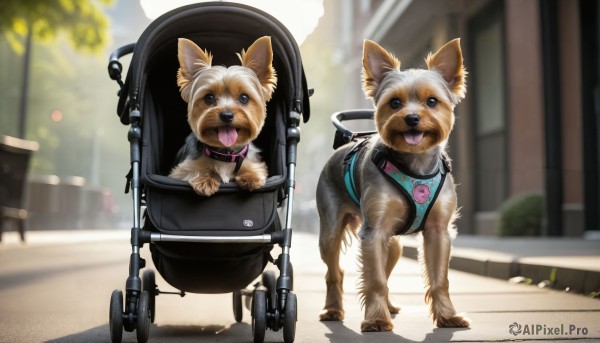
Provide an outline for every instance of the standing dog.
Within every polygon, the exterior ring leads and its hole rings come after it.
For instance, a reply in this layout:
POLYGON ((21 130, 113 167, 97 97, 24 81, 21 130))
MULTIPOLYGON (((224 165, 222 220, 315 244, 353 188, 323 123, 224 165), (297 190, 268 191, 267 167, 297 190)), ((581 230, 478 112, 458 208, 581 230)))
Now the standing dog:
POLYGON ((320 315, 321 320, 342 320, 344 316, 342 297, 343 270, 339 267, 339 255, 342 243, 346 244, 346 234, 358 232, 360 240, 361 283, 359 293, 366 312, 361 327, 361 331, 389 331, 394 328, 390 314, 398 313, 399 309, 390 302, 387 284, 389 277, 403 250, 397 235, 422 231, 423 241, 419 256, 426 288, 425 298, 434 322, 440 327, 468 327, 470 323, 468 319, 458 314, 449 297, 448 269, 452 239, 455 233, 453 221, 457 216, 457 197, 445 146, 454 124, 454 108, 465 95, 466 89, 462 54, 459 39, 454 39, 426 58, 428 70, 416 69, 400 70, 400 61, 373 41, 365 40, 363 53, 362 86, 364 94, 375 103, 374 121, 378 134, 356 144, 349 144, 337 150, 322 170, 317 189, 317 205, 320 218, 320 254, 328 269, 326 276, 327 293, 325 306, 320 315))
POLYGON ((181 38, 178 43, 178 57, 180 64, 177 80, 183 100, 188 103, 188 112, 187 119, 192 131, 177 155, 175 166, 169 176, 186 181, 192 186, 196 193, 207 197, 218 191, 221 182, 226 183, 232 179, 243 189, 254 190, 263 186, 268 175, 266 164, 260 160, 259 151, 251 142, 257 137, 263 127, 266 115, 266 103, 271 97, 276 85, 277 78, 272 64, 273 56, 270 37, 265 36, 258 39, 245 51, 238 55, 241 61, 241 66, 212 66, 212 55, 189 40, 181 38))

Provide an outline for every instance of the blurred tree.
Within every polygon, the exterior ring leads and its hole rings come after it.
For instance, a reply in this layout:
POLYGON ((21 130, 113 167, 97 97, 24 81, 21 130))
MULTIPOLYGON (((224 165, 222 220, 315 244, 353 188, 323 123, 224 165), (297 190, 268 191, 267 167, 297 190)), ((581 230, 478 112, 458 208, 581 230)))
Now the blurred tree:
POLYGON ((63 31, 67 33, 71 43, 76 49, 91 52, 98 52, 107 41, 108 19, 102 10, 102 5, 107 6, 113 3, 113 0, 2 0, 0 4, 0 32, 6 39, 14 51, 20 54, 25 53, 27 42, 27 37, 41 41, 54 39, 58 33, 63 31))
POLYGON ((19 109, 19 137, 25 138, 25 127, 27 111, 29 84, 29 77, 31 54, 31 43, 33 39, 45 41, 54 39, 61 31, 66 32, 73 47, 79 50, 92 53, 99 51, 107 41, 108 19, 102 10, 100 5, 110 5, 114 0, 47 0, 43 1, 33 0, 3 0, 0 4, 0 35, 4 36, 11 47, 17 54, 23 54, 23 68, 19 109))

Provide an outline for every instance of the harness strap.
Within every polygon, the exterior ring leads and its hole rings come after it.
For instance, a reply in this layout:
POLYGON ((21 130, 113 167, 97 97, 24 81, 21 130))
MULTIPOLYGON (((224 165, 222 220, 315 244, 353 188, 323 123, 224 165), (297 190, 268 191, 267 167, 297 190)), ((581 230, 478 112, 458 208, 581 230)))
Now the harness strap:
POLYGON ((356 181, 355 174, 357 162, 362 156, 364 151, 363 147, 368 143, 370 137, 369 137, 357 143, 347 154, 344 159, 344 181, 349 195, 356 205, 360 207, 360 194, 358 189, 356 185, 356 181))
POLYGON ((410 212, 409 219, 403 228, 394 233, 398 235, 415 233, 423 230, 429 213, 435 203, 444 183, 446 176, 449 171, 449 162, 443 157, 441 158, 437 169, 434 173, 427 175, 416 175, 402 170, 402 166, 398 165, 386 152, 379 150, 375 150, 372 156, 372 161, 389 180, 393 182, 404 195, 408 201, 410 208, 410 212))
MULTIPOLYGON (((371 160, 386 177, 398 188, 408 201, 409 207, 409 216, 407 221, 403 228, 395 232, 396 235, 416 233, 423 230, 429 213, 438 197, 444 183, 446 176, 451 170, 450 161, 442 154, 437 170, 433 173, 429 175, 415 175, 407 171, 402 171, 403 168, 394 161, 385 150, 374 149, 371 160)), ((356 182, 355 175, 357 162, 361 159, 364 151, 364 147, 368 142, 368 138, 356 144, 349 152, 344 159, 344 181, 348 194, 358 207, 360 204, 360 194, 356 182)))

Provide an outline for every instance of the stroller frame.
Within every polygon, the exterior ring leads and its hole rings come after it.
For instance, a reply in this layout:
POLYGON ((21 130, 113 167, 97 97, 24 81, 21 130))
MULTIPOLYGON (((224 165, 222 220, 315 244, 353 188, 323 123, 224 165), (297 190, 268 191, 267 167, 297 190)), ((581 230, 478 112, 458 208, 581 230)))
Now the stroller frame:
MULTIPOLYGON (((285 209, 286 213, 285 224, 282 230, 254 235, 233 236, 221 235, 193 235, 171 234, 147 230, 142 227, 143 181, 141 176, 142 160, 142 119, 139 90, 131 85, 130 75, 132 67, 136 67, 133 60, 125 82, 122 81, 122 65, 119 60, 129 54, 135 55, 138 50, 135 42, 118 48, 110 55, 108 67, 109 76, 120 85, 118 111, 122 124, 129 124, 128 139, 130 147, 131 170, 128 179, 127 188, 131 187, 133 204, 133 226, 131 230, 131 250, 128 275, 125 285, 125 302, 121 290, 113 291, 110 304, 109 323, 112 342, 121 342, 123 330, 130 332, 135 330, 138 342, 147 342, 150 323, 154 321, 155 296, 161 294, 176 294, 185 295, 184 291, 176 293, 162 292, 155 286, 154 271, 146 270, 140 279, 140 273, 147 263, 139 254, 144 245, 161 242, 190 243, 241 243, 278 244, 281 248, 281 253, 275 261, 270 261, 279 268, 280 274, 276 280, 273 272, 267 271, 262 273, 262 282, 255 284, 254 291, 242 290, 233 292, 233 305, 235 318, 238 322, 242 320, 241 296, 252 296, 252 327, 254 342, 263 342, 266 328, 276 331, 283 328, 284 342, 294 342, 297 312, 295 295, 292 291, 293 285, 293 273, 290 257, 292 233, 293 196, 295 187, 295 170, 297 158, 297 146, 300 140, 300 122, 303 117, 305 123, 309 116, 308 98, 313 92, 306 89, 306 82, 300 61, 299 66, 301 72, 296 83, 300 89, 296 91, 286 121, 286 153, 287 173, 284 188, 285 209)), ((280 30, 275 36, 287 38, 286 47, 292 49, 295 56, 299 56, 299 50, 289 32, 271 16, 248 6, 230 3, 215 2, 185 6, 170 12, 157 19, 156 23, 171 15, 187 11, 217 6, 227 9, 249 11, 275 23, 272 28, 280 30)))

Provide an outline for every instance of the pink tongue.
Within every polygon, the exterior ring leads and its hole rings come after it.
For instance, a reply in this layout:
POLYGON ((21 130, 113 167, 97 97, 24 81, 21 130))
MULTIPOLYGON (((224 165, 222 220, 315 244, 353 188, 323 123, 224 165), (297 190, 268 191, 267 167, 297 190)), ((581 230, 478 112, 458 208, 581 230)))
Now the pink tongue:
POLYGON ((218 136, 219 140, 225 147, 229 147, 235 144, 238 135, 236 129, 232 127, 222 127, 218 128, 218 136))
POLYGON ((424 134, 423 132, 412 131, 408 132, 402 133, 407 144, 412 145, 418 145, 422 141, 424 134))

